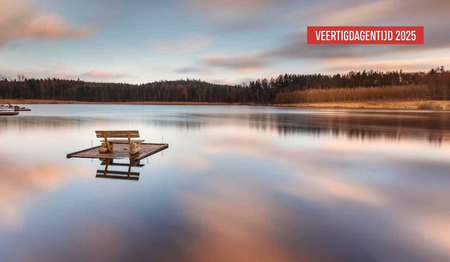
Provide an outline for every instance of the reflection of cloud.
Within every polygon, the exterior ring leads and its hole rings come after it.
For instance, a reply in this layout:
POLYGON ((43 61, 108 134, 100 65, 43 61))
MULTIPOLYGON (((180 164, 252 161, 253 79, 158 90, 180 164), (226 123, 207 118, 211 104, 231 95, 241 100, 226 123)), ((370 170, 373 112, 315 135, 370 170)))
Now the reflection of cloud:
POLYGON ((187 219, 196 225, 200 238, 188 247, 190 260, 195 261, 299 261, 293 259, 290 252, 274 237, 276 228, 270 218, 271 211, 268 207, 267 201, 261 193, 252 188, 244 187, 245 181, 231 184, 224 181, 207 186, 199 191, 183 194, 179 196, 182 200, 187 219))
MULTIPOLYGON (((216 139, 218 140, 211 141, 205 145, 204 144, 203 150, 209 153, 216 153, 214 154, 220 153, 224 154, 229 153, 235 153, 254 157, 261 156, 261 157, 265 156, 266 151, 260 146, 256 146, 253 144, 249 144, 247 140, 241 139, 232 140, 224 139, 216 139)), ((257 143, 259 142, 255 142, 255 144, 257 143)))
POLYGON ((62 186, 67 178, 68 172, 72 172, 77 170, 80 168, 70 169, 59 166, 20 167, 20 165, 5 165, 0 168, 0 226, 4 225, 5 227, 17 229, 23 227, 24 225, 21 209, 22 202, 32 198, 32 196, 38 192, 43 191, 56 190, 62 186))
POLYGON ((207 158, 193 155, 190 156, 183 156, 181 159, 181 163, 184 167, 188 167, 190 169, 194 171, 200 171, 208 169, 213 165, 211 163, 207 158))
POLYGON ((341 198, 372 205, 380 205, 383 201, 381 196, 360 185, 353 184, 346 182, 336 180, 329 177, 317 177, 311 180, 318 185, 320 189, 322 189, 324 193, 329 194, 335 197, 341 198))
POLYGON ((424 220, 419 224, 417 228, 420 234, 421 234, 434 244, 439 247, 448 254, 450 254, 450 215, 445 216, 437 216, 429 218, 424 220))
MULTIPOLYGON (((280 143, 280 139, 273 139, 269 136, 260 136, 253 133, 253 139, 247 139, 242 130, 237 130, 233 133, 221 133, 215 138, 210 137, 202 150, 226 159, 228 155, 253 161, 273 167, 280 163, 287 172, 271 171, 277 174, 276 179, 266 181, 276 193, 294 198, 295 207, 306 205, 312 209, 331 210, 328 214, 342 218, 347 221, 339 221, 335 218, 324 218, 320 216, 320 222, 310 222, 315 225, 322 223, 331 223, 335 225, 326 232, 331 235, 339 228, 347 228, 355 238, 374 243, 387 240, 395 249, 406 249, 409 254, 390 257, 397 258, 420 255, 425 256, 435 253, 437 257, 447 257, 450 252, 448 205, 444 200, 448 197, 446 170, 448 170, 448 153, 433 147, 425 148, 418 143, 410 142, 392 143, 388 141, 377 141, 373 143, 361 143, 349 140, 322 139, 312 147, 303 139, 295 140, 299 146, 290 145, 288 141, 280 143), (432 218, 423 219, 425 213, 432 218), (362 225, 354 225, 355 220, 362 225), (404 236, 407 231, 408 238, 404 236)), ((305 207, 298 214, 301 219, 315 213, 305 207)), ((272 172, 260 169, 254 171, 260 178, 272 172)), ((296 221, 291 227, 302 227, 302 221, 296 221)), ((286 200, 282 205, 289 205, 286 200)), ((340 233, 339 237, 343 237, 344 233, 340 233)))
POLYGON ((76 27, 71 25, 61 17, 56 14, 43 11, 34 8, 25 2, 20 0, 0 0, 0 31, 2 32, 0 35, 0 43, 11 40, 26 37, 38 39, 76 38, 85 37, 92 34, 92 29, 85 27, 76 27))

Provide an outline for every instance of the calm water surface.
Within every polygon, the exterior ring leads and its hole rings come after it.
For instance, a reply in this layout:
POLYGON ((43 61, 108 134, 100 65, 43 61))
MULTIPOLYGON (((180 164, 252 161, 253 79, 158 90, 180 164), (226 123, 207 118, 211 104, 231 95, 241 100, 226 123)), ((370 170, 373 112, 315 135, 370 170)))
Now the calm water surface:
MULTIPOLYGON (((33 111, 21 113, 18 117, 0 117, 0 261, 352 261, 450 261, 450 113, 279 108, 234 106, 101 105, 29 105, 33 111), (67 159, 65 154, 99 144, 94 132, 100 129, 138 129, 146 142, 168 142, 168 149, 141 161, 142 167, 132 167, 133 171, 140 173, 138 181, 97 178, 96 171, 104 168, 99 159, 67 159)), ((120 165, 114 170, 124 170, 120 165)))

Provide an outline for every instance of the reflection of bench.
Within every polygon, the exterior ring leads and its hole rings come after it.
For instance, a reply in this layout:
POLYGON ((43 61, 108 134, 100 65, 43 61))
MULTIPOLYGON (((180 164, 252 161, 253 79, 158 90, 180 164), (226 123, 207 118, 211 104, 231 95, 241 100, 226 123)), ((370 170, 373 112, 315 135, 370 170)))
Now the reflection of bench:
POLYGON ((139 176, 141 174, 138 172, 131 172, 131 168, 134 167, 143 167, 144 165, 139 163, 139 161, 131 161, 131 159, 129 164, 121 163, 115 163, 114 164, 113 159, 101 159, 102 161, 101 165, 105 166, 104 170, 97 170, 96 177, 99 178, 121 179, 130 180, 139 180, 139 176), (108 169, 112 166, 121 167, 128 167, 128 171, 118 171, 110 170, 108 169))
POLYGON ((133 154, 137 154, 140 150, 140 144, 145 140, 137 140, 131 138, 139 138, 139 131, 135 130, 125 130, 121 131, 95 131, 97 138, 103 138, 102 145, 99 149, 99 153, 107 153, 113 151, 113 144, 129 144, 130 148, 129 153, 133 155, 133 154), (126 138, 128 139, 111 140, 111 138, 126 138))

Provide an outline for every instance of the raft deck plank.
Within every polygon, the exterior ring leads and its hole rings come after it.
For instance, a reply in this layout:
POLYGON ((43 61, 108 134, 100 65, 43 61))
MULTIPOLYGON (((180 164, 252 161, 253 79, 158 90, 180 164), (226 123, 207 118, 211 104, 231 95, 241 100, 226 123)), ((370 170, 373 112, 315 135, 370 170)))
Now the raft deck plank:
POLYGON ((140 152, 134 155, 129 155, 129 145, 125 144, 115 144, 113 152, 103 153, 98 152, 99 146, 94 147, 71 153, 67 154, 66 158, 88 158, 111 159, 132 158, 138 161, 149 156, 159 152, 167 148, 168 148, 168 144, 146 143, 142 143, 140 146, 140 152))

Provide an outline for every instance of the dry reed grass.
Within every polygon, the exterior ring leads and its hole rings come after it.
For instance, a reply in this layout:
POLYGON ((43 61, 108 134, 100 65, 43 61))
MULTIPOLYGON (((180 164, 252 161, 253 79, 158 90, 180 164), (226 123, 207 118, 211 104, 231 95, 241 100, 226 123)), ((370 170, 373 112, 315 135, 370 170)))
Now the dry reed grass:
POLYGON ((315 89, 282 93, 278 94, 276 98, 276 103, 306 103, 329 102, 367 101, 407 101, 428 100, 432 97, 429 88, 424 85, 408 85, 406 86, 374 87, 370 88, 361 87, 355 88, 347 88, 315 89))

